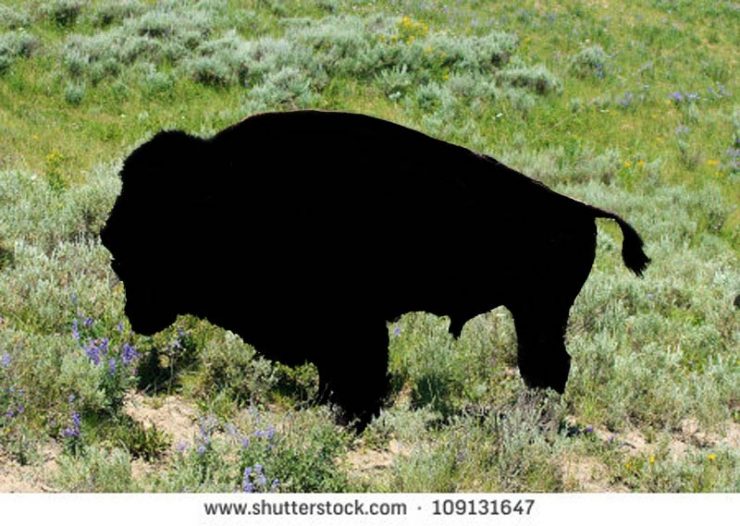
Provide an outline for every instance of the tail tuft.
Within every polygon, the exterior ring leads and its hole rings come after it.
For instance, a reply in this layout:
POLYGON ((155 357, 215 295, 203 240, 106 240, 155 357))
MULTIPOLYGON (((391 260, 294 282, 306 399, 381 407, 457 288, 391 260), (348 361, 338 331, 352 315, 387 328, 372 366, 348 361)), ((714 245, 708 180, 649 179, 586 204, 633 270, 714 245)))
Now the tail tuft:
POLYGON ((618 215, 590 205, 586 205, 592 212, 597 217, 609 218, 615 220, 621 228, 623 235, 622 256, 624 264, 637 275, 641 277, 651 260, 643 250, 644 243, 639 235, 632 226, 618 215))
POLYGON ((644 243, 639 235, 631 225, 615 214, 610 216, 617 221, 622 231, 623 235, 622 256, 624 264, 637 275, 641 277, 651 260, 643 250, 644 243))

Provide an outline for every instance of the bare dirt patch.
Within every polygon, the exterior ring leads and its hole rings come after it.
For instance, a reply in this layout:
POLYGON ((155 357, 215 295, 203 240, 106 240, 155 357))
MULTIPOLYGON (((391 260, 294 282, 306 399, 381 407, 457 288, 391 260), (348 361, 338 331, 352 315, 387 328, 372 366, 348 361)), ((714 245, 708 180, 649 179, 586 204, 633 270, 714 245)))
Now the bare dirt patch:
MULTIPOLYGON (((733 449, 740 449, 740 424, 729 421, 723 433, 707 431, 694 419, 688 418, 681 422, 679 430, 671 434, 667 444, 668 454, 672 460, 677 461, 697 452, 718 447, 727 447, 733 449)), ((615 442, 621 447, 628 449, 633 455, 650 455, 655 453, 664 442, 660 440, 649 441, 643 433, 638 430, 633 429, 620 433, 612 433, 606 430, 595 428, 594 432, 602 441, 615 442)))
POLYGON ((172 439, 171 450, 175 450, 179 444, 191 442, 198 432, 197 413, 194 407, 186 402, 180 396, 172 395, 159 398, 151 398, 139 393, 131 393, 126 396, 124 404, 124 412, 134 420, 141 423, 145 428, 155 426, 157 430, 164 431, 172 439))
POLYGON ((381 450, 377 449, 366 448, 361 446, 357 449, 349 452, 340 462, 350 477, 359 482, 366 482, 375 481, 388 475, 391 471, 392 467, 398 458, 409 456, 411 451, 409 446, 401 443, 395 439, 391 439, 388 444, 387 448, 381 450))
POLYGON ((576 457, 567 456, 561 465, 566 491, 589 492, 621 492, 626 491, 626 488, 620 485, 611 484, 609 478, 609 469, 606 465, 595 458, 586 456, 576 457))
POLYGON ((55 491, 52 485, 51 481, 57 469, 57 459, 61 450, 58 444, 50 442, 40 449, 40 460, 30 465, 21 465, 4 452, 0 451, 0 493, 30 493, 51 492, 55 491))
POLYGON ((396 440, 392 439, 388 444, 388 448, 384 450, 366 449, 362 449, 349 452, 346 457, 346 461, 352 471, 359 474, 364 473, 371 473, 378 470, 383 470, 392 466, 396 458, 400 456, 409 454, 408 448, 404 446, 396 440))

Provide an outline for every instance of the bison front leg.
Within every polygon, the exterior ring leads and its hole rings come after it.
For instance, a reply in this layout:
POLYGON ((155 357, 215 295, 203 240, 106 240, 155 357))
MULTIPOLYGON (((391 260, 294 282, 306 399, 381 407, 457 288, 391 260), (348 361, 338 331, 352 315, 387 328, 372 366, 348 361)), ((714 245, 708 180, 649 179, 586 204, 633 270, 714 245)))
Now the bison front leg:
POLYGON ((386 325, 383 321, 371 326, 367 324, 343 327, 322 350, 322 356, 316 360, 320 382, 320 396, 322 401, 336 404, 341 410, 340 420, 344 423, 352 424, 361 432, 373 417, 377 416, 388 391, 389 383, 387 368, 388 364, 388 334, 386 325))
POLYGON ((570 306, 534 306, 520 307, 512 309, 517 336, 518 352, 518 366, 523 379, 527 386, 533 388, 551 388, 559 393, 563 393, 568 379, 570 364, 570 359, 565 346, 565 334, 570 306))

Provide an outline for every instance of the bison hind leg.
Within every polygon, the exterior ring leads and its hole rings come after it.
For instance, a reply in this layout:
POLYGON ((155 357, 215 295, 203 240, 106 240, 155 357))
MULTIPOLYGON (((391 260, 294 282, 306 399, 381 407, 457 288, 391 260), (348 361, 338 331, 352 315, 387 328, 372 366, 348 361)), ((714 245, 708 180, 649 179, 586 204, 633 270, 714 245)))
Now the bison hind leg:
POLYGON ((520 373, 526 385, 531 388, 549 388, 563 394, 568 379, 571 359, 566 350, 565 341, 565 335, 569 310, 569 306, 559 306, 548 309, 538 308, 526 308, 512 309, 517 336, 518 353, 517 360, 520 373))

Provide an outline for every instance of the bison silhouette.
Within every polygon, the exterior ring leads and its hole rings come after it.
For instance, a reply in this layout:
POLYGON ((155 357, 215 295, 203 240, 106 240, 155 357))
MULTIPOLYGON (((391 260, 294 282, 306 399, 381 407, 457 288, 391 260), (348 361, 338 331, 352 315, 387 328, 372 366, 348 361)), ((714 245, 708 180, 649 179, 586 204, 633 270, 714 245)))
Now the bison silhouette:
POLYGON ((615 219, 623 233, 622 257, 627 267, 640 276, 649 262, 638 233, 618 215, 564 196, 489 157, 376 117, 340 112, 296 111, 254 115, 206 140, 178 131, 163 131, 131 153, 121 169, 122 189, 100 237, 113 256, 112 267, 126 287, 125 312, 135 332, 148 335, 168 327, 179 314, 192 314, 235 332, 265 356, 291 366, 311 361, 318 367, 322 399, 339 405, 345 418, 362 428, 379 410, 387 390, 388 322, 409 311, 423 311, 450 318, 450 332, 457 338, 468 319, 503 305, 513 314, 518 342, 518 368, 527 386, 564 392, 571 362, 564 343, 570 308, 590 272, 595 255, 596 233, 595 218, 615 219))

